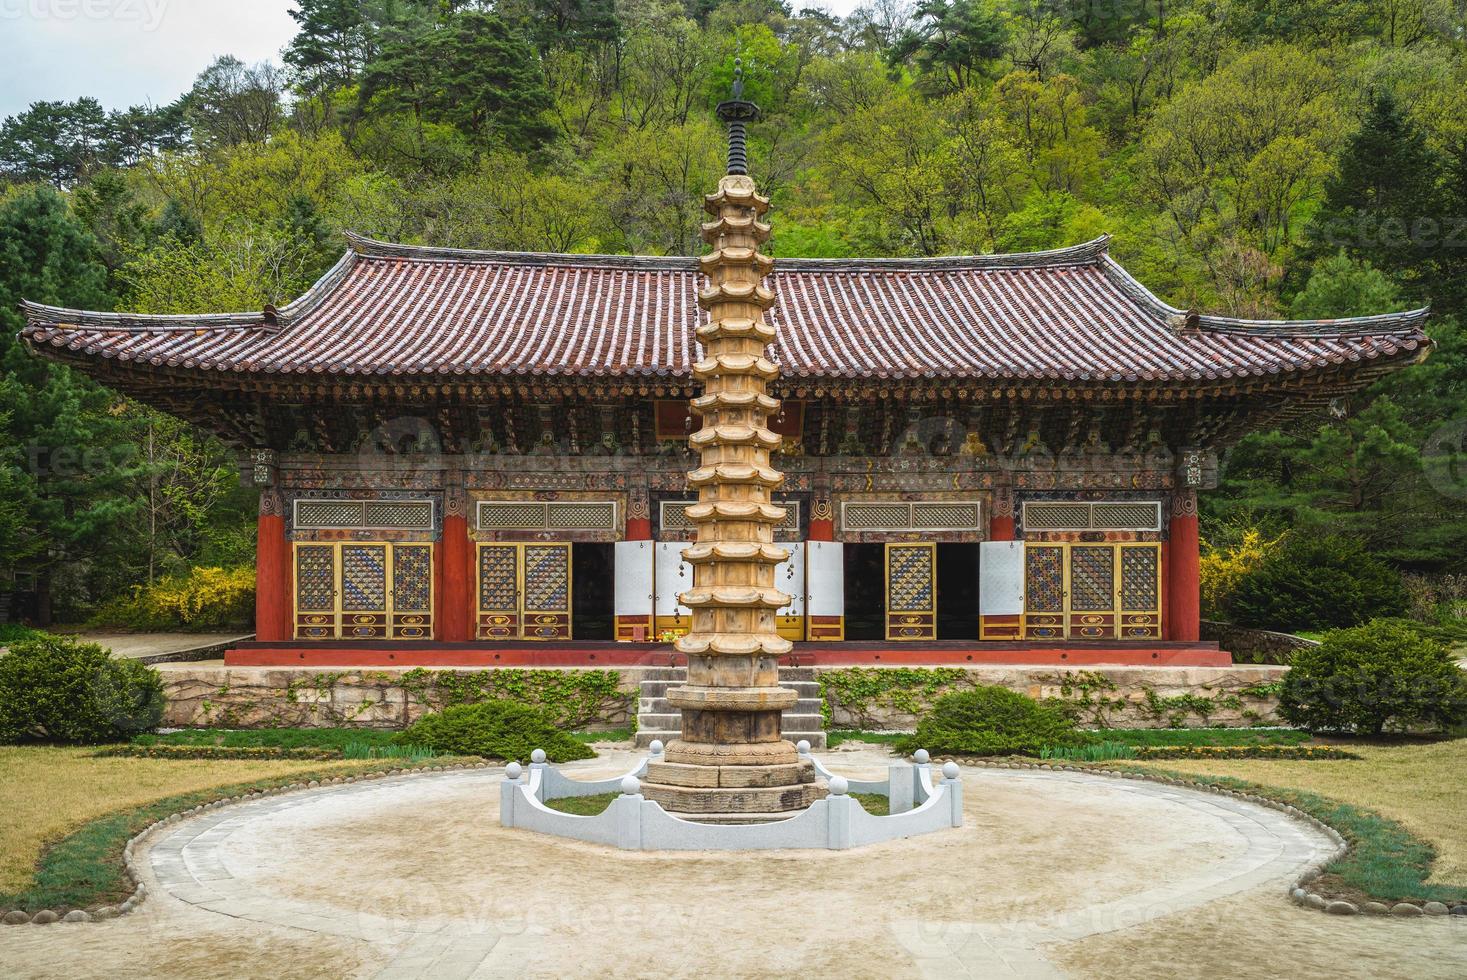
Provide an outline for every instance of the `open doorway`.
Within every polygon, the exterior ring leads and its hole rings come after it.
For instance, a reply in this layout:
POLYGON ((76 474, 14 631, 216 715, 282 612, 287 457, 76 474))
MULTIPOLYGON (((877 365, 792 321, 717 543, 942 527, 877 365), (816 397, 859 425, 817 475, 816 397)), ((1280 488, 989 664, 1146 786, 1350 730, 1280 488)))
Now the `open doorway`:
POLYGON ((574 543, 572 547, 572 637, 577 640, 611 640, 615 639, 613 604, 614 576, 614 546, 609 543, 574 543))
POLYGON ((975 543, 939 543, 936 547, 937 608, 936 619, 936 635, 939 640, 979 638, 979 546, 975 543))
POLYGON ((885 638, 885 553, 883 544, 846 544, 843 548, 845 640, 881 640, 885 638))

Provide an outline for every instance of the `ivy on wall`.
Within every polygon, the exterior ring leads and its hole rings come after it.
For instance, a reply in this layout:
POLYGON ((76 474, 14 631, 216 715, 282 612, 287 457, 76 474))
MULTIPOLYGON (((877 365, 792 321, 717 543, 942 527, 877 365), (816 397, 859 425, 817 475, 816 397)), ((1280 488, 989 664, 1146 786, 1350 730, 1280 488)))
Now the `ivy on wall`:
POLYGON ((823 720, 827 728, 831 724, 833 708, 837 705, 849 712, 861 729, 879 726, 877 710, 883 708, 914 715, 923 713, 939 695, 965 680, 967 673, 963 668, 868 668, 854 667, 818 672, 817 678, 821 686, 823 720))
POLYGON ((598 722, 619 711, 631 711, 633 694, 620 689, 620 675, 614 670, 545 670, 512 668, 467 672, 415 668, 402 675, 398 682, 410 697, 429 710, 437 711, 450 706, 502 699, 537 707, 546 712, 556 726, 564 730, 576 730, 598 722))

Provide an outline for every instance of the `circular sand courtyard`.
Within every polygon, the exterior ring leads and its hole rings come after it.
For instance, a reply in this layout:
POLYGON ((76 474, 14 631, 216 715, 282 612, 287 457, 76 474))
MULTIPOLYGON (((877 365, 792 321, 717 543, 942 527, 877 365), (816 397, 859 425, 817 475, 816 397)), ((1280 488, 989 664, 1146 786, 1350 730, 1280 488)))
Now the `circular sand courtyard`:
MULTIPOLYGON (((810 974, 1003 977, 1273 976, 1328 972, 1336 976, 1460 977, 1467 974, 1467 921, 1340 919, 1296 908, 1283 898, 1288 881, 1331 847, 1319 832, 1267 808, 1171 787, 1078 774, 984 769, 966 772, 964 828, 852 851, 674 854, 626 852, 498 827, 498 770, 476 770, 378 780, 267 798, 203 814, 166 829, 140 855, 150 896, 133 915, 101 923, 0 929, 0 957, 17 976, 303 976, 464 977, 610 975, 652 976, 810 974)), ((623 753, 566 768, 589 779, 626 770, 633 757, 623 753)), ((884 759, 837 752, 829 764, 853 775, 876 776, 884 759)))

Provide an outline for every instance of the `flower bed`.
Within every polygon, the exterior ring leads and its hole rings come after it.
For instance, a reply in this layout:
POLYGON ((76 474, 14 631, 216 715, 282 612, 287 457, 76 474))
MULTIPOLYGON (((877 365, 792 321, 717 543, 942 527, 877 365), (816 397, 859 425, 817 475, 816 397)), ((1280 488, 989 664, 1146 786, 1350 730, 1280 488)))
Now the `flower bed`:
POLYGON ((1195 746, 1135 746, 1132 758, 1139 759, 1275 759, 1298 760, 1360 760, 1360 755, 1333 746, 1299 745, 1264 745, 1195 746))
POLYGON ((99 750, 96 755, 104 757, 121 757, 167 759, 201 759, 214 760, 237 759, 259 760, 276 759, 319 761, 343 759, 342 749, 325 748, 262 746, 246 747, 209 745, 155 744, 151 745, 129 745, 99 750))

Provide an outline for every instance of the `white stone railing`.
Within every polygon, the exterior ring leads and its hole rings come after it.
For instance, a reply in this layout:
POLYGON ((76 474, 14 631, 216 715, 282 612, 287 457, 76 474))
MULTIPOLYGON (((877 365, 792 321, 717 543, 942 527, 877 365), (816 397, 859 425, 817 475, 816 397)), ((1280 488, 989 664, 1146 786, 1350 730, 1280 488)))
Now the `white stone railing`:
MULTIPOLYGON (((571 780, 545 761, 544 752, 536 750, 528 769, 511 762, 501 789, 501 825, 632 850, 753 850, 795 848, 845 849, 962 826, 962 788, 956 763, 944 764, 941 777, 935 784, 926 751, 918 752, 916 764, 894 764, 884 780, 851 780, 832 772, 814 759, 818 774, 829 781, 830 794, 791 818, 766 823, 746 824, 699 823, 674 815, 640 794, 640 783, 648 762, 661 756, 662 744, 653 742, 650 757, 621 777, 591 781, 571 780), (546 800, 611 793, 620 793, 602 813, 592 816, 568 814, 545 805, 546 800), (872 815, 849 793, 875 793, 889 798, 889 816, 872 815)), ((800 742, 801 757, 810 758, 808 743, 800 742)))

